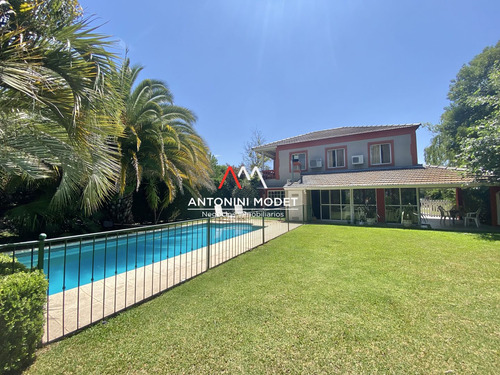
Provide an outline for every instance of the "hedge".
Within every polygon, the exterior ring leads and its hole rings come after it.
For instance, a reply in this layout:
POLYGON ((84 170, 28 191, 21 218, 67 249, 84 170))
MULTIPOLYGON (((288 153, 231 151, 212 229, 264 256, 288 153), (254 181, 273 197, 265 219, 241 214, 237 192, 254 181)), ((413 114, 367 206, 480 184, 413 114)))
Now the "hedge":
POLYGON ((33 360, 36 348, 40 344, 43 333, 44 316, 43 314, 48 284, 42 271, 29 271, 23 265, 4 254, 0 254, 0 374, 19 372, 28 366, 33 360))
POLYGON ((0 253, 0 277, 6 275, 12 274, 13 273, 22 271, 26 271, 27 269, 23 264, 17 261, 3 253, 0 253))

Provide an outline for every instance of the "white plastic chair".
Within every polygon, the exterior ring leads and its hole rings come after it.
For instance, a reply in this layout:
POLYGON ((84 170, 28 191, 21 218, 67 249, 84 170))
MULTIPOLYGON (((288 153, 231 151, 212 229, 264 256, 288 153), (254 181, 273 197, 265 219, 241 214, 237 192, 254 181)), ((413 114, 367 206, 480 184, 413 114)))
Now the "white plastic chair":
POLYGON ((215 217, 217 217, 215 218, 224 217, 224 213, 222 209, 222 206, 220 205, 215 205, 214 207, 215 213, 215 217))
POLYGON ((234 207, 234 211, 236 216, 247 216, 251 215, 249 213, 244 211, 242 205, 235 205, 234 207))
POLYGON ((468 212, 464 218, 464 225, 467 226, 469 221, 474 221, 478 229, 479 227, 479 216, 481 208, 480 210, 480 208, 475 212, 468 212))

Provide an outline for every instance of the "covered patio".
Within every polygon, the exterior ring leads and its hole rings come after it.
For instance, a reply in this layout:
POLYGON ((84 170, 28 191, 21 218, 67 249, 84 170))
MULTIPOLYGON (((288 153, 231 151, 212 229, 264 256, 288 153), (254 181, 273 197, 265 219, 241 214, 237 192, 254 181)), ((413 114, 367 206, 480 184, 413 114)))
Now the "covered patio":
POLYGON ((287 196, 300 197, 304 208, 299 219, 308 222, 332 222, 356 224, 367 224, 381 223, 398 226, 404 224, 408 226, 450 230, 485 230, 486 223, 493 228, 499 229, 500 201, 500 186, 466 175, 463 169, 426 166, 417 166, 412 168, 366 170, 319 174, 303 174, 298 181, 288 183, 284 188, 287 196), (431 212, 422 207, 422 197, 426 189, 437 189, 453 189, 455 193, 454 202, 445 207, 441 207, 441 213, 435 209, 431 212), (479 202, 466 199, 464 192, 479 188, 487 189, 489 202, 479 202))
MULTIPOLYGON (((420 227, 426 229, 430 229, 447 231, 464 232, 478 233, 485 232, 491 232, 500 233, 500 227, 482 223, 481 222, 478 228, 475 224, 468 224, 466 227, 463 219, 448 220, 448 218, 444 221, 438 216, 422 215, 420 227)), ((395 224, 395 226, 401 226, 401 224, 395 224)))

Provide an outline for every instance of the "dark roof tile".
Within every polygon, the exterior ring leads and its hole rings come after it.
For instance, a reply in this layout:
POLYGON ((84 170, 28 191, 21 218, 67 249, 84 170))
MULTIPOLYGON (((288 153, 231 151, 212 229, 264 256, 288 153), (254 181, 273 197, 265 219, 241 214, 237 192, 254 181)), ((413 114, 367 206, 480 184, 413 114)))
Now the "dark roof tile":
POLYGON ((296 182, 284 187, 296 187, 309 188, 313 187, 324 188, 376 187, 388 187, 407 186, 411 187, 426 186, 455 186, 476 185, 481 183, 473 177, 465 174, 463 169, 447 167, 423 166, 409 168, 346 172, 325 174, 307 175, 302 176, 302 183, 296 182))

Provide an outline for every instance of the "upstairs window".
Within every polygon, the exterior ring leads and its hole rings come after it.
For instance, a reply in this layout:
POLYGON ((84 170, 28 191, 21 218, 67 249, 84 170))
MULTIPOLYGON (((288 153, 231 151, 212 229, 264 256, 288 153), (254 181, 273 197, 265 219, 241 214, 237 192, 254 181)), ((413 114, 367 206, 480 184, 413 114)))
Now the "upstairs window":
POLYGON ((346 166, 346 161, 345 163, 346 158, 345 155, 346 153, 345 148, 336 148, 338 149, 333 149, 327 150, 327 168, 341 168, 346 166))
POLYGON ((291 154, 291 161, 290 159, 291 165, 291 170, 297 170, 297 167, 294 167, 294 163, 299 162, 300 164, 300 170, 307 170, 307 160, 306 153, 301 153, 295 153, 291 154))
POLYGON ((376 165, 391 164, 392 162, 391 143, 382 143, 380 144, 374 144, 370 145, 370 161, 372 165, 376 165))

